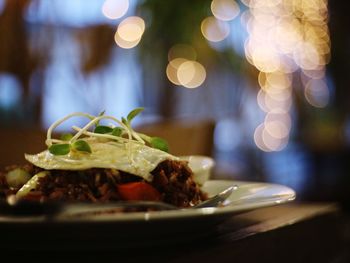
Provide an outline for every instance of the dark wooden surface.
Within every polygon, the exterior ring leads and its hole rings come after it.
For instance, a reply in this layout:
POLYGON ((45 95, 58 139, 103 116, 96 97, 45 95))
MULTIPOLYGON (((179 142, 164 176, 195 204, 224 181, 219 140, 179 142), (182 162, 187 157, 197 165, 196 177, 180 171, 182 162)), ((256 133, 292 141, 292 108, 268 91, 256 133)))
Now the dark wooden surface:
POLYGON ((55 249, 49 249, 43 250, 38 247, 33 251, 28 244, 28 250, 22 248, 18 250, 15 246, 8 248, 1 253, 19 260, 32 260, 46 262, 50 254, 50 262, 219 262, 332 262, 337 263, 350 262, 350 216, 337 205, 330 203, 294 203, 259 209, 230 217, 222 223, 209 228, 203 229, 203 232, 180 238, 169 235, 161 243, 151 239, 142 242, 121 246, 111 244, 107 247, 98 246, 98 242, 102 243, 107 240, 97 240, 96 247, 63 249, 62 241, 55 243, 55 249))

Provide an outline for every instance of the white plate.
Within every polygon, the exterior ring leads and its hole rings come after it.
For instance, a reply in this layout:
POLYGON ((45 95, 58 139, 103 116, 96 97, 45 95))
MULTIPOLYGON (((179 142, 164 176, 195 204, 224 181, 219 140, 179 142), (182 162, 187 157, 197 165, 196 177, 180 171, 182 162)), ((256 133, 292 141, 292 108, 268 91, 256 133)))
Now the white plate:
POLYGON ((224 207, 147 212, 123 213, 95 217, 72 219, 49 219, 41 217, 32 217, 24 218, 0 216, 0 232, 5 236, 9 246, 13 243, 20 247, 19 240, 25 246, 32 244, 51 247, 55 240, 69 240, 64 245, 68 246, 80 244, 86 248, 86 246, 101 246, 105 247, 111 244, 121 246, 147 245, 150 238, 155 242, 173 242, 190 238, 194 233, 197 238, 208 233, 212 227, 240 213, 255 209, 282 204, 294 200, 296 196, 294 191, 290 188, 282 185, 266 183, 223 180, 209 180, 203 185, 203 190, 213 195, 232 185, 239 186, 228 199, 224 207))
MULTIPOLYGON (((219 217, 221 218, 259 208, 281 204, 294 200, 296 196, 295 191, 285 185, 255 182, 249 182, 225 180, 209 180, 201 188, 211 196, 218 193, 232 185, 237 185, 237 188, 224 203, 224 207, 214 208, 189 209, 177 210, 159 211, 143 213, 142 212, 93 216, 88 218, 81 218, 77 220, 102 221, 127 222, 134 221, 152 221, 165 220, 188 219, 208 218, 219 217)), ((68 220, 75 220, 71 218, 68 220)))
MULTIPOLYGON (((142 221, 165 220, 202 218, 220 216, 228 216, 263 207, 276 205, 292 201, 296 196, 295 191, 284 185, 256 182, 251 182, 224 180, 209 180, 201 188, 211 196, 218 193, 232 185, 237 185, 237 188, 226 201, 223 207, 213 208, 190 209, 174 210, 147 212, 137 212, 112 214, 75 218, 62 218, 52 219, 51 223, 58 223, 63 221, 66 223, 72 221, 108 221, 119 222, 142 221)), ((25 217, 19 218, 11 217, 11 220, 16 222, 41 221, 46 219, 42 217, 25 217)), ((0 214, 0 223, 8 220, 8 217, 2 217, 0 214)))

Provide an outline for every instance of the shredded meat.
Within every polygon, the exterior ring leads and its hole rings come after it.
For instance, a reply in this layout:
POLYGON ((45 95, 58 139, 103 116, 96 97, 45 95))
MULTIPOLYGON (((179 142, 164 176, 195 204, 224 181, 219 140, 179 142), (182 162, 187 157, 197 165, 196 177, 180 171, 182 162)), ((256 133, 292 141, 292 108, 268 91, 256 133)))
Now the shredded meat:
POLYGON ((152 183, 163 195, 162 199, 165 202, 173 204, 180 207, 187 207, 192 206, 198 203, 202 200, 206 199, 205 195, 200 189, 198 185, 194 182, 192 174, 193 174, 186 162, 180 161, 172 161, 168 160, 159 164, 155 170, 152 173, 154 176, 152 183))
MULTIPOLYGON (((79 171, 51 170, 47 176, 40 178, 37 188, 24 197, 28 200, 36 200, 44 202, 52 200, 58 201, 105 202, 123 200, 118 190, 118 185, 133 182, 139 182, 144 181, 142 178, 128 173, 112 169, 93 168, 79 171)), ((152 182, 148 182, 160 193, 162 201, 181 207, 188 207, 196 204, 207 198, 193 179, 193 174, 186 162, 167 160, 159 164, 151 173, 154 176, 152 182)), ((10 189, 6 181, 5 172, 0 173, 0 198, 4 198, 9 195, 17 192, 20 189, 10 189)), ((21 167, 33 175, 43 170, 42 169, 31 165, 26 165, 25 167, 21 167)), ((11 170, 18 167, 12 166, 5 170, 11 170)))

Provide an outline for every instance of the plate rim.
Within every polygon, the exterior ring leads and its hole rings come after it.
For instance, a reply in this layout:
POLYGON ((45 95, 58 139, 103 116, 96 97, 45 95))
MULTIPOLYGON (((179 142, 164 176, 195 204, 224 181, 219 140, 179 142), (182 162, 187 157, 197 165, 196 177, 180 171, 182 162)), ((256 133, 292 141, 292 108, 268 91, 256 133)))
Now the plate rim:
POLYGON ((12 222, 17 224, 24 223, 38 223, 49 222, 53 224, 90 223, 96 224, 109 222, 116 223, 144 222, 170 220, 194 219, 216 217, 224 217, 266 207, 278 205, 290 202, 296 199, 296 192, 291 188, 285 185, 275 183, 252 181, 231 180, 225 179, 216 179, 212 180, 208 180, 204 185, 204 187, 209 184, 227 184, 227 186, 236 184, 237 185, 246 186, 257 185, 263 187, 273 187, 284 191, 283 195, 272 196, 272 198, 262 199, 258 202, 251 202, 238 204, 230 203, 224 207, 175 210, 144 212, 135 212, 115 214, 106 216, 104 215, 98 218, 94 217, 78 218, 53 218, 48 221, 46 217, 41 216, 33 217, 26 217, 0 216, 0 224, 12 222))

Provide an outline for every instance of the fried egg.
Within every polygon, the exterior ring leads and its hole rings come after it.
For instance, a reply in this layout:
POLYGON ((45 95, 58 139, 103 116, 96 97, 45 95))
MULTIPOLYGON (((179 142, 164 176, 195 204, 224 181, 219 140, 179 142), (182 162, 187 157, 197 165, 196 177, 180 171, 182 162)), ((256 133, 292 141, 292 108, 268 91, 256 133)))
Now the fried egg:
POLYGON ((179 160, 179 158, 163 151, 156 149, 140 143, 132 142, 127 143, 90 141, 88 142, 92 150, 92 153, 84 153, 71 151, 68 155, 53 155, 47 150, 41 152, 37 154, 25 154, 25 159, 36 166, 48 170, 58 169, 59 170, 83 170, 93 168, 104 168, 115 169, 141 177, 147 181, 152 181, 153 178, 151 174, 158 164, 167 159, 174 160, 179 160))

